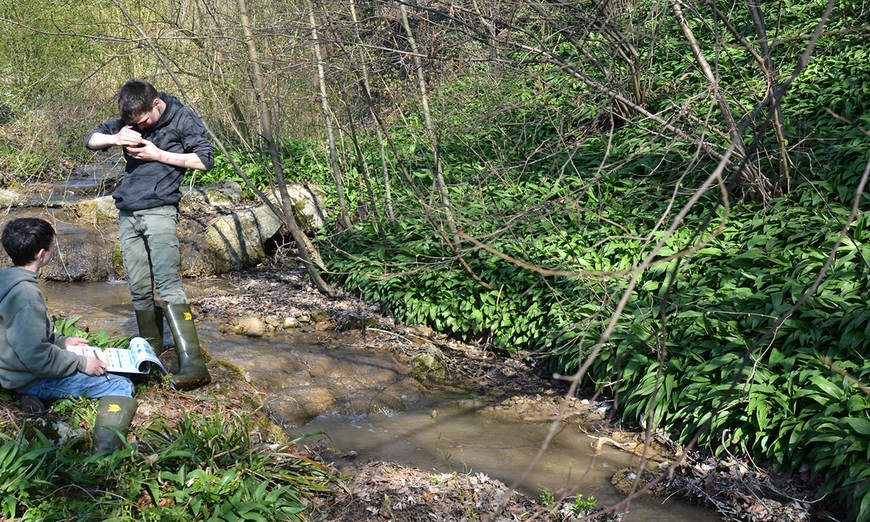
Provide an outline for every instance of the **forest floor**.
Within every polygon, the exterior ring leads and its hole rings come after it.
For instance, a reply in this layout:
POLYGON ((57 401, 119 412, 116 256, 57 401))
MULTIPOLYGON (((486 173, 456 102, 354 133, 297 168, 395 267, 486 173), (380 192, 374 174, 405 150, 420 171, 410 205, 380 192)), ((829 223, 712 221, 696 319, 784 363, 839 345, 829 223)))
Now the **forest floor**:
MULTIPOLYGON (((649 459, 639 479, 635 470, 620 470, 612 478, 614 487, 626 495, 641 488, 658 497, 678 496, 714 509, 725 519, 763 521, 775 520, 804 521, 819 517, 836 520, 816 504, 807 476, 777 474, 749 459, 732 456, 716 457, 694 450, 686 450, 660 433, 647 436, 640 428, 622 425, 612 419, 611 401, 584 390, 566 398, 567 383, 548 378, 532 354, 521 353, 508 356, 480 343, 464 343, 423 326, 400 325, 378 312, 377 308, 341 291, 337 298, 326 298, 313 288, 302 271, 277 266, 232 274, 222 277, 237 291, 204 293, 192 304, 202 317, 239 331, 239 319, 256 310, 265 327, 263 335, 282 335, 281 317, 310 316, 321 318, 300 327, 322 330, 358 328, 377 338, 375 345, 405 359, 435 351, 444 362, 449 379, 441 379, 441 385, 457 384, 477 386, 504 398, 490 409, 535 423, 560 418, 591 434, 593 446, 607 444, 649 459)), ((368 519, 372 520, 569 519, 573 518, 571 498, 544 506, 541 501, 510 490, 505 484, 479 473, 446 475, 389 462, 357 462, 347 471, 350 477, 333 497, 323 498, 315 505, 314 514, 326 520, 368 519)), ((324 447, 308 448, 327 463, 336 458, 324 447)), ((618 514, 603 514, 599 519, 618 519, 618 514)), ((437 386, 438 378, 426 383, 437 386)))

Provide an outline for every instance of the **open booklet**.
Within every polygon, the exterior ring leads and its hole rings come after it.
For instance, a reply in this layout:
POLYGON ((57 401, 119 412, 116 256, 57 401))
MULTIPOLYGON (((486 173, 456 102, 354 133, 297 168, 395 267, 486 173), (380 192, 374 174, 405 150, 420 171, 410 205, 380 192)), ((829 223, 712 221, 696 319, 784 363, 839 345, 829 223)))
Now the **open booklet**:
POLYGON ((164 374, 168 373, 158 358, 150 345, 144 338, 135 337, 130 340, 129 349, 117 348, 99 348, 86 345, 82 346, 68 346, 66 350, 88 357, 96 357, 107 365, 106 371, 114 373, 124 373, 149 374, 153 364, 157 366, 164 374))

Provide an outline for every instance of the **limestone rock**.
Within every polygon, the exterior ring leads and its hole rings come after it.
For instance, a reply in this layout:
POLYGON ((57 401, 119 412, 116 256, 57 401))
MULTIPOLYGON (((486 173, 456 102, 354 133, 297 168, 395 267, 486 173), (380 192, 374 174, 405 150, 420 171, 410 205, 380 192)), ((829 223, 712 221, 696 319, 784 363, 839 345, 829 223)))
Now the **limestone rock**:
POLYGON ((235 323, 235 333, 242 334, 253 337, 262 337, 266 331, 266 325, 262 319, 255 315, 250 315, 238 319, 235 323))
POLYGON ((282 325, 284 329, 290 329, 297 328, 301 325, 300 324, 298 320, 292 317, 289 317, 285 318, 282 325))
POLYGON ((183 211, 188 210, 194 210, 200 206, 208 206, 220 209, 232 208, 241 200, 242 194, 242 187, 237 182, 230 180, 224 180, 223 182, 201 186, 187 187, 182 187, 182 198, 180 202, 180 207, 183 211))
POLYGON ((205 236, 214 267, 214 273, 221 273, 256 265, 265 259, 265 243, 278 232, 282 225, 282 221, 265 205, 257 208, 242 211, 238 213, 219 217, 212 221, 205 229, 205 236))
MULTIPOLYGON (((294 212, 297 222, 306 234, 310 234, 324 226, 324 210, 325 194, 318 188, 309 184, 310 190, 303 184, 295 183, 287 186, 288 195, 291 201, 294 212)), ((280 211, 279 195, 276 191, 267 196, 276 206, 280 211)))
POLYGON ((23 196, 17 192, 13 190, 0 188, 0 206, 8 206, 8 205, 20 202, 23 196))
POLYGON ((101 223, 111 221, 117 221, 119 214, 113 196, 104 196, 80 201, 75 206, 76 211, 83 220, 90 221, 92 218, 95 223, 101 223))

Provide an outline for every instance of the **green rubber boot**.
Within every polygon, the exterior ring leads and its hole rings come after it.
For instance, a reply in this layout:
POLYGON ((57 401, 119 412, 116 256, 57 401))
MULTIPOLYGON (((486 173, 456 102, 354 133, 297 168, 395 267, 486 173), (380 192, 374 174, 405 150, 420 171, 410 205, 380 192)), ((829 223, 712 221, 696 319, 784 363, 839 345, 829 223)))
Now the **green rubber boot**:
POLYGON ((93 453, 112 451, 123 447, 126 440, 121 438, 112 428, 118 429, 122 434, 126 434, 138 405, 137 401, 133 398, 121 396, 105 396, 100 399, 93 434, 93 453))
POLYGON ((207 384, 211 380, 202 355, 189 304, 167 304, 165 311, 172 335, 175 341, 178 363, 178 372, 172 377, 172 383, 177 389, 186 390, 207 384))
POLYGON ((161 354, 163 350, 163 309, 156 305, 153 310, 135 311, 138 326, 139 336, 145 338, 152 347, 157 355, 161 354))

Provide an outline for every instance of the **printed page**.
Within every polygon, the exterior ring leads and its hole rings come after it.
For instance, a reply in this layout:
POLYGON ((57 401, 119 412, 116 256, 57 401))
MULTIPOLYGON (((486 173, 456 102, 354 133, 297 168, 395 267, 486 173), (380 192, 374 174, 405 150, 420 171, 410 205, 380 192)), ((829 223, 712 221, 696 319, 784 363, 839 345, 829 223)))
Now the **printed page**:
POLYGON ((96 357, 106 364, 108 372, 123 373, 142 373, 137 367, 130 350, 113 348, 99 349, 101 348, 86 345, 82 346, 68 346, 66 350, 88 357, 96 357))
POLYGON ((117 373, 128 373, 145 374, 150 373, 151 364, 155 364, 164 374, 168 373, 146 340, 142 338, 137 337, 130 340, 130 349, 114 348, 101 349, 87 345, 81 346, 69 346, 66 350, 88 357, 96 357, 106 364, 108 372, 117 373))
POLYGON ((144 338, 139 337, 135 337, 131 339, 129 346, 131 354, 137 368, 140 370, 139 373, 148 373, 152 363, 157 365, 164 374, 168 373, 150 345, 144 338))
POLYGON ((65 350, 87 357, 95 357, 108 365, 107 359, 105 354, 102 349, 95 347, 87 345, 81 346, 68 346, 65 350))

